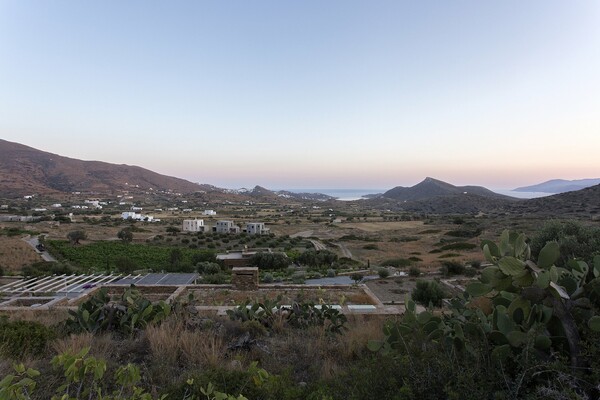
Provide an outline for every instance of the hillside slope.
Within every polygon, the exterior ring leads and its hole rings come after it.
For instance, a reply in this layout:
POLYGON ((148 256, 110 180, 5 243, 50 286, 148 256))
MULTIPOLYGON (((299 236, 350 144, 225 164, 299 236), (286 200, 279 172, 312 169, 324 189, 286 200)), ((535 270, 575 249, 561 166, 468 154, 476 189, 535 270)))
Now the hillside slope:
POLYGON ((76 191, 88 192, 109 193, 119 190, 157 190, 189 193, 205 189, 200 185, 178 178, 162 175, 137 166, 119 165, 96 161, 84 161, 70 158, 42 151, 20 144, 0 139, 0 196, 7 197, 16 197, 25 195, 36 194, 66 193, 76 191))

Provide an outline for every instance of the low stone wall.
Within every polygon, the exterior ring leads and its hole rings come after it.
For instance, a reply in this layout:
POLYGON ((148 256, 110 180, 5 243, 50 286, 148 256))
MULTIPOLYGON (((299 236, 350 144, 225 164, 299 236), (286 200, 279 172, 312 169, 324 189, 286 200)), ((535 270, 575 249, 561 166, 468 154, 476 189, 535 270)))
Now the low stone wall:
POLYGON ((257 267, 234 267, 232 270, 232 285, 235 290, 257 290, 259 282, 259 275, 257 267))

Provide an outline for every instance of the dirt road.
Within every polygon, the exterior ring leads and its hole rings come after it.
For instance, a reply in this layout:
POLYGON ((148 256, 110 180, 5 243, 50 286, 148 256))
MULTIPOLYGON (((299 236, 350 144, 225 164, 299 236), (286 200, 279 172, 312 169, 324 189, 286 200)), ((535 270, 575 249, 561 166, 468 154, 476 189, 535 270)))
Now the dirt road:
POLYGON ((34 237, 28 236, 22 239, 22 240, 29 244, 42 258, 44 261, 51 262, 56 262, 57 260, 53 257, 46 251, 40 251, 36 248, 39 243, 38 237, 34 237))

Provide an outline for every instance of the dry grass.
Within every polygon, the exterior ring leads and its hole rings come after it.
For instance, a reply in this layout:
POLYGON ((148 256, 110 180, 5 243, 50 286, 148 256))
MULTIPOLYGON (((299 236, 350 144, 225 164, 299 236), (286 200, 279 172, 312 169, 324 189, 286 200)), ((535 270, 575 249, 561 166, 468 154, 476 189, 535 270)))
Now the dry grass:
POLYGON ((424 221, 397 221, 393 222, 373 222, 351 223, 343 223, 341 226, 345 228, 357 229, 366 232, 379 232, 388 230, 409 229, 422 229, 424 225, 424 221))
POLYGON ((226 347, 222 336, 213 331, 196 332, 192 331, 183 331, 179 342, 183 360, 190 365, 202 365, 208 367, 215 367, 221 365, 225 355, 226 347))
POLYGON ((14 321, 18 320, 33 321, 38 322, 46 326, 53 326, 66 320, 69 316, 68 311, 64 309, 51 309, 49 310, 27 310, 9 311, 3 310, 1 314, 7 315, 9 319, 14 321))
POLYGON ((0 236, 0 264, 6 273, 18 273, 22 267, 42 260, 41 257, 33 248, 18 237, 12 237, 0 236))
POLYGON ((146 329, 146 338, 148 341, 153 361, 165 365, 174 366, 180 361, 182 364, 191 366, 216 367, 222 363, 226 350, 225 342, 222 336, 213 330, 186 330, 181 322, 174 320, 170 320, 161 325, 151 326, 146 329))
POLYGON ((104 359, 108 359, 112 357, 116 351, 115 343, 109 334, 95 335, 85 332, 86 333, 75 334, 53 341, 50 346, 56 354, 61 354, 67 352, 72 353, 76 353, 87 347, 90 347, 90 354, 96 357, 104 359))

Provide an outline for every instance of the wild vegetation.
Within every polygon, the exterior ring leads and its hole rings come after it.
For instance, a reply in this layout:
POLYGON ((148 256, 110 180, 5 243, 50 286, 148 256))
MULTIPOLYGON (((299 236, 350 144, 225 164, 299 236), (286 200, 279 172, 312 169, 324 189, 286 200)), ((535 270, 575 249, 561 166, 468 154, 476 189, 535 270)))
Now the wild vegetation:
MULTIPOLYGON (((524 234, 505 231, 498 242, 481 240, 481 251, 489 266, 471 263, 477 279, 466 282, 466 291, 450 295, 433 280, 417 281, 403 316, 389 319, 377 316, 345 316, 328 307, 317 307, 311 302, 298 302, 284 310, 277 300, 246 299, 225 318, 199 313, 193 296, 169 305, 150 302, 134 289, 110 299, 104 291, 80 305, 66 320, 45 325, 17 320, 18 315, 0 320, 0 347, 4 357, 15 362, 0 364, 5 377, 0 383, 0 397, 10 399, 64 398, 65 392, 72 398, 116 399, 193 399, 247 398, 252 399, 496 399, 591 399, 600 396, 600 268, 600 257, 594 229, 574 229, 567 223, 558 230, 552 222, 528 239, 524 234), (426 310, 418 312, 415 302, 422 303, 426 310), (9 346, 19 336, 18 346, 9 346)), ((445 273, 466 274, 464 264, 448 260, 445 273)))

